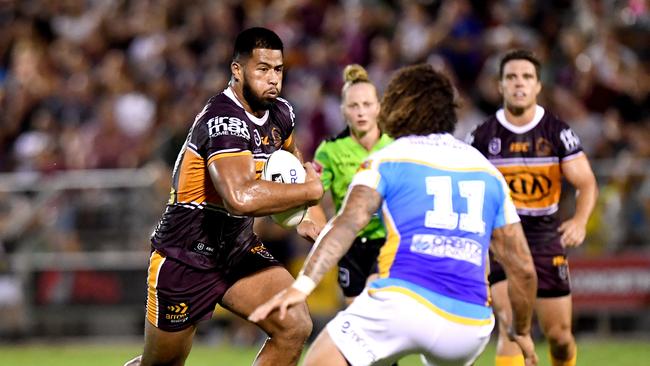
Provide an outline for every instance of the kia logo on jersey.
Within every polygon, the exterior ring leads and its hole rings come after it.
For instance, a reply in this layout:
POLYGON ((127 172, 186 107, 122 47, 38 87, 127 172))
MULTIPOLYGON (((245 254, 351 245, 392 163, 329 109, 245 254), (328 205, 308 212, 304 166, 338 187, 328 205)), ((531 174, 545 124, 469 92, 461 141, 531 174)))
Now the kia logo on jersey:
POLYGON ((503 175, 508 183, 512 196, 515 201, 526 203, 539 201, 547 197, 551 191, 552 181, 546 176, 529 172, 519 171, 520 172, 507 173, 503 175))

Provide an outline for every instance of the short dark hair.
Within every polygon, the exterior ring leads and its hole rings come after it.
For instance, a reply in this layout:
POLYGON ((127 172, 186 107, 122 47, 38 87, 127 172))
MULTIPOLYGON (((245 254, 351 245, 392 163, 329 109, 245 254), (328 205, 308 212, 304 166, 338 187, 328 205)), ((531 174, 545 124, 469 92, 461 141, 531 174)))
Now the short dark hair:
POLYGON ((426 135, 434 133, 449 133, 453 132, 457 121, 455 97, 454 90, 448 78, 428 64, 420 64, 403 68, 397 71, 391 79, 383 97, 378 122, 382 130, 395 138, 410 135, 426 135))
POLYGON ((499 70, 499 79, 503 79, 503 74, 504 68, 506 63, 513 60, 526 60, 530 62, 535 66, 536 74, 538 81, 540 78, 541 68, 541 64, 537 57, 531 51, 523 49, 516 49, 509 52, 505 54, 501 60, 499 70))
POLYGON ((266 28, 258 27, 253 27, 245 30, 238 34, 235 41, 233 56, 233 61, 239 60, 243 57, 250 57, 254 49, 264 49, 279 50, 283 52, 283 45, 282 41, 276 33, 266 28))

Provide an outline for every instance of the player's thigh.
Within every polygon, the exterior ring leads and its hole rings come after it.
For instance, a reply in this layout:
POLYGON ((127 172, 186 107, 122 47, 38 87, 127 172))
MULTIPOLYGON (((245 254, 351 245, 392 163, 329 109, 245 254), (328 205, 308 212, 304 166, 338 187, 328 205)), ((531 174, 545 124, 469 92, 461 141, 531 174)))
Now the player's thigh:
POLYGON ((376 240, 367 240, 364 238, 357 238, 348 251, 340 260, 338 264, 339 268, 339 274, 338 281, 348 304, 363 291, 370 275, 377 272, 377 257, 380 249, 384 242, 384 239, 376 240))
MULTIPOLYGON (((226 292, 221 302, 221 305, 236 314, 246 319, 253 310, 292 284, 294 279, 291 275, 285 268, 278 266, 272 266, 244 277, 235 282, 226 292)), ((269 334, 284 330, 293 325, 298 325, 307 326, 311 332, 311 321, 306 304, 303 303, 292 306, 283 320, 279 320, 279 312, 276 311, 270 314, 265 320, 258 322, 258 325, 269 334)))
POLYGON ((325 328, 321 332, 309 348, 303 362, 303 366, 347 366, 348 364, 346 360, 333 341, 325 328))
POLYGON ((537 298, 535 306, 535 309, 539 324, 542 330, 545 335, 554 334, 571 331, 572 310, 572 305, 571 294, 559 297, 537 298))
POLYGON ((170 332, 162 330, 152 325, 149 321, 145 321, 145 342, 143 356, 141 366, 157 365, 161 364, 174 366, 179 365, 183 365, 191 349, 193 337, 197 328, 193 325, 180 331, 170 332))

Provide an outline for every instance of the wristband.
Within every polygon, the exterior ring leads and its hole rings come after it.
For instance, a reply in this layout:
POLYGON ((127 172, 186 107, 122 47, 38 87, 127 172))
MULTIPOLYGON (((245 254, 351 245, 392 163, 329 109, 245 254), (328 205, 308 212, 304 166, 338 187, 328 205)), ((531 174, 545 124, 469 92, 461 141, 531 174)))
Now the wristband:
POLYGON ((310 278, 306 275, 300 274, 292 285, 291 287, 305 294, 305 295, 309 295, 314 289, 316 287, 316 283, 310 278))

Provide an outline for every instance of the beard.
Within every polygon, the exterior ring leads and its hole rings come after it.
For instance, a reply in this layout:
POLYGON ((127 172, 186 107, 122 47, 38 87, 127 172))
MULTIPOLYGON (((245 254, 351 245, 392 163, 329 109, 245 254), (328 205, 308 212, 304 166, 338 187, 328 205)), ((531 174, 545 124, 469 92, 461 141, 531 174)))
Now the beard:
POLYGON ((512 112, 512 115, 517 116, 523 115, 526 110, 526 107, 522 107, 516 106, 507 105, 506 107, 511 114, 512 112))
POLYGON ((245 76, 244 76, 242 85, 243 95, 244 98, 252 110, 254 111, 269 110, 276 98, 264 98, 257 96, 250 86, 245 76))

